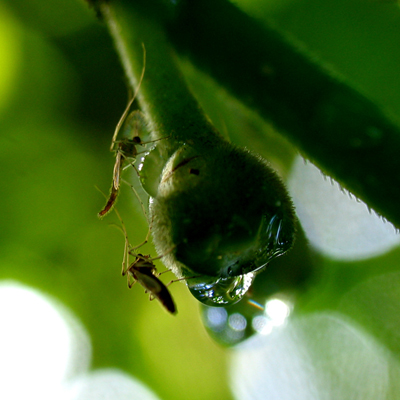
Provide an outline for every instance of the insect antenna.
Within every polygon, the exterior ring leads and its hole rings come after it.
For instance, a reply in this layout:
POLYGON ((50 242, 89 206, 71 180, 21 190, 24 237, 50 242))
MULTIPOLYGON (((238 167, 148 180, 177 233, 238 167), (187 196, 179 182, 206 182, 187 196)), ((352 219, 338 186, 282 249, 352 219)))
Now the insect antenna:
MULTIPOLYGON (((197 276, 185 277, 179 278, 172 280, 165 285, 167 287, 171 285, 172 283, 180 281, 186 281, 192 279, 199 278, 203 277, 199 275, 197 276)), ((158 275, 165 273, 165 272, 169 272, 171 270, 167 270, 162 272, 158 275)))
MULTIPOLYGON (((186 281, 190 279, 198 278, 202 277, 199 275, 197 276, 185 277, 179 278, 172 280, 165 285, 167 287, 173 283, 175 282, 182 281, 186 281)), ((151 261, 162 258, 174 250, 175 246, 166 253, 160 256, 153 258, 150 259, 151 261)), ((161 272, 157 272, 157 277, 158 277, 164 274, 173 271, 170 269, 166 269, 166 270, 161 272)))
POLYGON ((122 265, 122 269, 121 272, 122 276, 125 276, 129 267, 129 254, 130 245, 126 227, 121 216, 116 208, 114 208, 114 210, 121 224, 121 225, 114 224, 123 234, 125 239, 124 250, 122 265))
MULTIPOLYGON (((151 225, 149 221, 147 213, 143 202, 134 186, 132 184, 125 180, 121 180, 130 187, 135 196, 138 200, 141 206, 141 207, 146 219, 149 226, 151 225)), ((132 166, 134 167, 137 172, 136 167, 132 166)))

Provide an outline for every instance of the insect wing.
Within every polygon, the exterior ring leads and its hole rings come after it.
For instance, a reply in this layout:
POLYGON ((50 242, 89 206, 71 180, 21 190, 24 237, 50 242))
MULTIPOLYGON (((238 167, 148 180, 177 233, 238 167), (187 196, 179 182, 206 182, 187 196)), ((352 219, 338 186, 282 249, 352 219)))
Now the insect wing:
POLYGON ((154 275, 153 275, 151 267, 134 267, 132 273, 134 276, 143 287, 159 300, 168 311, 173 314, 176 313, 176 307, 173 301, 172 297, 164 283, 154 275))
POLYGON ((175 304, 169 291, 165 285, 163 283, 161 290, 156 296, 157 298, 164 306, 170 313, 174 314, 177 312, 175 304))
POLYGON ((118 191, 120 186, 120 177, 122 164, 122 160, 123 156, 120 151, 117 151, 116 160, 114 165, 113 176, 113 186, 116 191, 118 191))
POLYGON ((98 214, 99 217, 102 217, 106 215, 112 208, 117 198, 118 194, 118 190, 116 188, 115 190, 114 183, 111 188, 111 192, 109 197, 105 206, 98 214))

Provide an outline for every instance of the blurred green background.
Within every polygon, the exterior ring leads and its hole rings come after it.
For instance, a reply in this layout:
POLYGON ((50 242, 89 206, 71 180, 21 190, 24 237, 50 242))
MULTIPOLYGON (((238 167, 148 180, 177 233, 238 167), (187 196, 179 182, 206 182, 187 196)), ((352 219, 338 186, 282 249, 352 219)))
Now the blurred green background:
MULTIPOLYGON (((178 316, 170 316, 155 302, 150 302, 139 286, 129 290, 120 275, 123 247, 123 236, 108 224, 116 221, 114 214, 101 221, 95 216, 105 203, 95 184, 107 192, 111 182, 113 158, 109 150, 110 139, 127 101, 127 91, 122 70, 106 29, 82 1, 4 0, 0 5, 0 162, 3 179, 0 189, 1 206, 0 279, 17 281, 42 292, 69 309, 87 330, 92 346, 91 368, 116 367, 139 379, 163 399, 255 399, 259 398, 394 399, 399 397, 400 315, 400 252, 397 247, 382 255, 357 261, 333 260, 320 252, 312 258, 319 277, 298 300, 298 310, 286 330, 273 333, 271 351, 264 353, 247 344, 238 350, 225 349, 209 337, 200 318, 199 305, 182 283, 170 287, 178 308, 178 316), (295 390, 303 382, 318 382, 315 397, 295 390), (283 392, 277 392, 271 377, 280 370, 283 392), (246 359, 257 369, 244 378, 246 359), (260 374, 271 387, 256 386, 260 374), (368 393, 360 389, 369 378, 368 393), (294 357, 291 345, 299 350, 299 358, 294 357), (369 362, 378 359, 380 364, 370 366, 369 362), (251 358, 262 355, 264 362, 251 358), (304 378, 298 371, 308 372, 304 378)), ((393 115, 400 115, 400 10, 396 4, 369 0, 315 1, 242 0, 235 2, 250 15, 268 21, 300 41, 393 115)), ((183 59, 182 67, 189 82, 216 126, 236 143, 254 149, 270 160, 285 179, 290 175, 295 150, 266 123, 183 59)), ((141 243, 147 232, 147 225, 138 203, 128 188, 123 189, 117 205, 128 227, 131 243, 141 243)), ((155 253, 149 244, 145 252, 155 253)), ((15 319, 24 319, 24 315, 15 315, 15 319)), ((6 301, 0 307, 8 308, 6 301)))

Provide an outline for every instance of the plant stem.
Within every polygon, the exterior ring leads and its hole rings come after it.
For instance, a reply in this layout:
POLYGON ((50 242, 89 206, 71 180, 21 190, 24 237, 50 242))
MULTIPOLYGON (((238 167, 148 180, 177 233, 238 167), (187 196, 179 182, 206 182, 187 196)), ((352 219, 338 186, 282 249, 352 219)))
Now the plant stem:
POLYGON ((154 139, 169 138, 161 143, 162 148, 167 148, 167 158, 181 144, 189 139, 207 146, 215 145, 221 138, 202 112, 193 96, 189 91, 182 75, 175 62, 173 52, 163 31, 157 21, 148 18, 131 7, 118 1, 113 2, 101 4, 102 14, 109 28, 133 92, 138 85, 143 67, 143 46, 145 50, 146 63, 143 80, 138 93, 139 102, 144 113, 151 123, 151 129, 154 139))

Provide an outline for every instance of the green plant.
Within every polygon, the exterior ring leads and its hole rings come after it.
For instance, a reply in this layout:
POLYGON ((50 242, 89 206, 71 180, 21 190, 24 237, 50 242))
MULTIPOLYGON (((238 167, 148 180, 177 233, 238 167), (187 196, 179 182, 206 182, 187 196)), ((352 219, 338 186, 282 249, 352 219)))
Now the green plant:
POLYGON ((291 247, 294 234, 294 219, 290 202, 283 186, 268 166, 255 157, 228 144, 209 122, 190 93, 178 69, 169 40, 209 70, 236 94, 244 98, 263 115, 273 120, 308 156, 323 166, 346 187, 396 224, 397 209, 389 199, 395 198, 399 185, 386 183, 390 172, 397 169, 396 151, 398 147, 399 129, 370 101, 306 54, 301 52, 279 33, 252 20, 228 2, 223 0, 215 2, 165 2, 97 1, 92 3, 109 28, 133 92, 140 81, 139 102, 149 121, 152 138, 159 141, 151 162, 143 163, 142 184, 152 198, 150 208, 155 245, 165 264, 180 278, 190 278, 187 285, 196 298, 208 305, 229 305, 240 300, 251 284, 244 276, 264 269, 270 260, 291 247), (223 16, 228 22, 226 29, 235 30, 236 37, 225 37, 213 23, 223 16), (238 63, 231 69, 237 51, 246 59, 247 79, 239 79, 238 74, 246 67, 238 63), (142 46, 147 52, 146 69, 143 79, 142 46), (201 18, 212 14, 204 31, 200 24, 201 18), (174 32, 185 27, 184 39, 174 32), (255 43, 263 49, 255 56, 255 43), (195 33, 188 25, 198 27, 195 33), (246 193, 237 189, 246 187, 246 193))
MULTIPOLYGON (((363 248, 364 259, 337 258, 306 240, 299 225, 294 246, 285 256, 275 258, 252 284, 252 304, 245 299, 230 307, 201 307, 204 325, 217 340, 230 345, 253 335, 252 339, 233 349, 224 349, 210 340, 199 318, 199 304, 182 283, 168 287, 179 310, 175 318, 145 296, 138 284, 129 291, 119 273, 124 243, 121 233, 108 228, 108 222, 118 222, 113 214, 100 222, 95 215, 104 204, 94 185, 109 187, 114 159, 107 151, 112 133, 125 104, 127 82, 104 22, 97 21, 84 2, 7 1, 0 13, 4 65, 0 104, 3 178, 2 205, 1 279, 13 279, 47 293, 69 307, 88 329, 93 346, 92 369, 114 366, 147 383, 162 399, 253 398, 268 393, 270 398, 331 398, 394 399, 398 398, 399 356, 398 325, 399 300, 399 248, 391 247, 372 256, 363 248), (267 335, 254 335, 253 322, 265 322, 263 307, 276 295, 295 306, 286 326, 267 335)), ((140 13, 166 33, 166 45, 175 49, 174 61, 220 134, 231 139, 233 144, 261 154, 276 168, 294 196, 293 184, 300 176, 291 172, 296 149, 282 138, 283 134, 305 155, 397 225, 396 126, 383 115, 382 109, 399 110, 398 69, 398 6, 358 0, 238 2, 235 7, 229 2, 138 1, 107 3, 140 13), (364 136, 362 127, 374 122, 385 132, 381 143, 375 130, 364 136), (337 81, 337 73, 327 72, 321 60, 327 60, 347 78, 337 81), (341 114, 343 130, 323 125, 341 114), (293 36, 318 53, 321 59, 310 57, 293 36), (265 85, 277 76, 278 64, 283 66, 280 85, 265 85), (377 103, 376 107, 359 94, 351 87, 358 87, 377 103), (356 104, 364 107, 359 118, 350 117, 356 104), (281 45, 287 52, 270 51, 274 41, 281 45), (269 120, 278 128, 279 134, 268 125, 269 120), (278 29, 271 29, 271 18, 278 29)), ((126 224, 131 243, 141 243, 148 232, 147 221, 129 187, 123 186, 117 206, 126 224)), ((171 156, 160 154, 164 137, 147 157, 141 175, 147 193, 158 191, 160 169, 171 156)), ((190 179, 199 177, 200 159, 182 154, 190 179)), ((136 76, 141 73, 143 54, 140 41, 135 50, 136 76)), ((159 94, 176 104, 166 81, 159 94)), ((353 221, 348 216, 337 235, 344 237, 353 221)), ((318 229, 317 234, 330 233, 332 220, 318 229)), ((124 177, 135 185, 137 174, 124 171, 124 177)), ((358 229, 348 247, 363 239, 358 229)), ((156 254, 148 243, 142 252, 156 254)), ((188 178, 183 165, 175 170, 188 178)), ((15 319, 26 320, 23 312, 16 314, 15 319)), ((346 214, 338 205, 332 205, 341 213, 346 214)))
MULTIPOLYGON (((112 18, 114 23, 122 23, 135 10, 152 28, 150 37, 154 36, 156 30, 162 29, 179 49, 187 54, 242 99, 255 108, 265 117, 271 120, 312 160, 357 196, 365 201, 379 213, 399 226, 398 208, 393 206, 388 199, 397 198, 399 185, 391 179, 398 168, 396 155, 399 147, 399 128, 371 101, 322 64, 300 51, 281 34, 249 17, 226 0, 194 2, 189 1, 169 2, 158 1, 146 2, 110 2, 110 8, 117 10, 112 18), (223 34, 222 30, 230 32, 229 36, 223 34), (224 26, 218 23, 224 19, 224 26), (201 24, 206 19, 207 25, 201 24), (180 34, 184 29, 185 35, 180 34)), ((139 74, 138 66, 126 51, 139 54, 139 48, 134 49, 128 38, 124 38, 132 28, 116 32, 110 23, 114 36, 122 35, 116 44, 120 52, 127 74, 139 74)), ((166 86, 166 82, 157 86, 157 97, 169 92, 171 97, 176 89, 174 80, 173 88, 166 86)), ((174 117, 174 113, 170 111, 162 115, 163 123, 174 117)), ((145 23, 138 30, 144 39, 146 35, 145 23)), ((168 74, 168 63, 158 67, 168 74)), ((181 103, 172 97, 178 108, 181 103)), ((158 52, 165 46, 160 42, 158 52)))
POLYGON ((197 299, 209 305, 230 305, 240 300, 247 291, 257 272, 263 271, 270 260, 285 253, 292 245, 294 238, 294 217, 291 203, 283 185, 271 168, 260 158, 238 148, 223 139, 206 117, 189 91, 179 71, 162 27, 133 8, 128 8, 119 3, 100 2, 98 10, 109 28, 133 89, 137 93, 141 107, 148 119, 153 141, 157 141, 157 149, 146 156, 141 169, 141 179, 144 187, 152 197, 150 204, 151 229, 155 245, 166 266, 173 271, 178 278, 188 279, 188 287, 197 299), (142 62, 142 53, 146 49, 145 69, 142 62))

